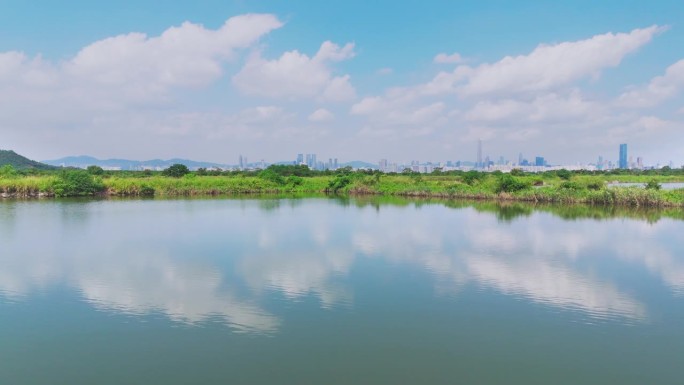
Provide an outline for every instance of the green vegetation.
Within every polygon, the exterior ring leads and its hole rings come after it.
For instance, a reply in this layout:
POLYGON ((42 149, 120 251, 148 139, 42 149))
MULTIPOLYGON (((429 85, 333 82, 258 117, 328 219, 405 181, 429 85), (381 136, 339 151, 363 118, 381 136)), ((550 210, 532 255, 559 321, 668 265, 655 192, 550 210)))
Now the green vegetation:
POLYGON ((10 166, 0 166, 0 195, 17 197, 98 195, 111 196, 188 196, 277 193, 298 194, 324 193, 342 195, 362 195, 475 199, 497 201, 523 201, 539 203, 580 203, 611 206, 684 206, 684 189, 672 190, 660 189, 663 183, 684 181, 684 170, 668 168, 646 172, 628 172, 624 170, 605 172, 568 171, 564 170, 535 174, 516 170, 512 173, 467 171, 441 171, 430 174, 420 174, 407 170, 401 173, 382 173, 374 170, 356 171, 346 168, 333 171, 313 171, 304 166, 273 165, 264 170, 248 171, 199 170, 192 173, 183 165, 175 165, 162 172, 144 171, 107 171, 93 166, 85 170, 66 169, 48 170, 18 170, 10 166), (614 182, 631 182, 643 184, 647 187, 613 187, 614 182))
POLYGON ((186 166, 182 164, 173 164, 173 165, 163 171, 162 174, 165 176, 171 177, 178 178, 182 177, 190 173, 190 171, 187 166, 186 166))
POLYGON ((12 167, 17 170, 28 170, 32 169, 39 170, 45 170, 56 169, 55 167, 31 160, 18 154, 13 151, 9 150, 0 150, 0 167, 8 165, 12 167))

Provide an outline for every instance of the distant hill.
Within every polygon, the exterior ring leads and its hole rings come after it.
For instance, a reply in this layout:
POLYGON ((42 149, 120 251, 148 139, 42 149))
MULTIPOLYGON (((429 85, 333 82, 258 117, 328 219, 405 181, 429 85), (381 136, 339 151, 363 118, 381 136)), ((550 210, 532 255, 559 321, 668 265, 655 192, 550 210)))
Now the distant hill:
POLYGON ((344 163, 341 163, 340 167, 345 167, 350 166, 354 169, 360 169, 358 168, 369 169, 377 169, 380 167, 376 164, 369 163, 367 162, 361 161, 355 160, 357 161, 352 161, 344 163))
POLYGON ((185 164, 189 169, 206 168, 219 168, 226 169, 232 167, 228 165, 208 162, 202 162, 184 159, 180 159, 176 158, 167 160, 155 159, 142 161, 123 159, 99 159, 89 156, 71 156, 58 159, 43 161, 44 163, 55 166, 73 167, 84 168, 93 165, 99 166, 105 168, 127 170, 158 169, 164 169, 174 164, 185 164))
POLYGON ((18 154, 11 150, 0 150, 0 166, 10 165, 16 169, 20 170, 31 169, 38 169, 43 170, 56 168, 46 164, 31 160, 25 157, 18 154))
MULTIPOLYGON (((142 161, 123 159, 100 159, 89 156, 71 156, 52 160, 45 160, 42 162, 52 166, 63 167, 69 167, 86 168, 92 165, 99 166, 108 169, 135 170, 152 169, 163 170, 174 164, 183 164, 193 170, 200 168, 213 168, 230 169, 237 166, 231 165, 175 158, 166 160, 156 159, 142 161)), ((340 167, 350 166, 355 169, 361 168, 370 169, 377 169, 379 165, 357 160, 340 164, 340 167)), ((273 164, 292 164, 292 161, 284 161, 282 162, 276 162, 273 164)), ((249 167, 258 167, 257 163, 250 163, 249 167)))

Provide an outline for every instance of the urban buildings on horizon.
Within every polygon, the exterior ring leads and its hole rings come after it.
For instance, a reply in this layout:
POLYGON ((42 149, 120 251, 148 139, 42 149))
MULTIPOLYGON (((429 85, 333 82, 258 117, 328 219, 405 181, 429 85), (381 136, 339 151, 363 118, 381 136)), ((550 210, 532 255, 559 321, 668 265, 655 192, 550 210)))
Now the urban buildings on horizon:
MULTIPOLYGON (((576 170, 589 170, 636 169, 641 170, 662 168, 665 164, 647 165, 641 156, 634 157, 629 155, 627 142, 618 145, 615 162, 599 154, 596 163, 581 164, 553 164, 544 156, 536 155, 529 160, 520 152, 515 160, 507 160, 504 156, 500 156, 495 160, 484 154, 483 141, 477 140, 476 161, 449 160, 445 161, 421 161, 417 160, 403 161, 396 161, 386 158, 381 158, 376 164, 360 161, 341 163, 337 158, 330 157, 326 160, 320 159, 316 153, 297 153, 293 161, 282 161, 275 164, 305 165, 313 170, 335 170, 345 166, 351 166, 356 169, 378 169, 384 172, 402 172, 407 169, 415 172, 430 173, 437 169, 445 171, 458 170, 498 171, 509 172, 514 169, 520 169, 530 172, 538 172, 561 169, 576 170)), ((205 162, 188 161, 187 166, 194 171, 202 167, 210 170, 253 170, 264 169, 274 163, 268 163, 263 159, 251 163, 246 155, 239 154, 237 164, 221 166, 211 165, 197 165, 205 162)), ((100 164, 106 170, 162 170, 171 164, 159 164, 162 160, 152 164, 145 162, 123 161, 129 163, 124 165, 100 164)), ((85 168, 91 165, 100 165, 92 163, 61 164, 65 166, 85 168)), ((671 160, 667 166, 674 167, 671 160)))

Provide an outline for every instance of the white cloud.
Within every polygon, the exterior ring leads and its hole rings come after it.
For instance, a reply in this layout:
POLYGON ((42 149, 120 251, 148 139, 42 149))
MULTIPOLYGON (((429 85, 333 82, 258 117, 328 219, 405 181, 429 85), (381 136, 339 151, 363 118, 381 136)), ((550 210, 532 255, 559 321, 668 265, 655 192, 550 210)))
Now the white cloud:
POLYGON ((647 86, 631 90, 624 93, 618 98, 617 105, 624 107, 648 107, 656 105, 663 101, 673 97, 681 91, 684 87, 684 59, 673 64, 667 68, 664 75, 653 78, 647 86))
POLYGON ((84 48, 67 64, 65 69, 74 76, 98 83, 113 85, 129 85, 133 82, 142 82, 151 86, 193 86, 204 85, 222 75, 222 62, 232 58, 235 49, 250 47, 260 37, 274 29, 280 28, 282 24, 274 15, 265 15, 249 14, 228 19, 224 25, 216 30, 208 30, 201 25, 187 22, 178 27, 169 28, 157 37, 150 37, 141 33, 132 33, 105 39, 94 43, 84 48))
POLYGON ((240 72, 233 77, 233 83, 246 94, 278 98, 311 98, 318 97, 325 100, 337 101, 351 99, 356 95, 348 75, 334 77, 330 67, 330 63, 346 60, 354 56, 354 43, 348 43, 343 48, 331 42, 325 41, 313 58, 296 50, 283 53, 280 58, 273 60, 264 60, 258 52, 252 55, 240 72))
POLYGON ((598 76, 603 69, 618 66, 624 57, 648 43, 658 33, 663 31, 663 27, 653 26, 645 29, 636 29, 628 33, 609 33, 595 36, 589 39, 572 42, 567 42, 551 45, 540 45, 527 55, 508 56, 495 63, 486 63, 475 67, 459 66, 451 73, 442 72, 423 88, 423 92, 430 93, 457 92, 463 96, 473 96, 493 94, 506 94, 541 91, 555 88, 589 76, 598 76))
POLYGON ((377 111, 381 109, 385 104, 383 98, 379 97, 366 97, 359 102, 352 105, 351 109, 351 113, 357 115, 367 115, 377 111))
POLYGON ((443 53, 439 53, 434 57, 433 62, 439 64, 456 64, 460 63, 464 61, 464 58, 458 53, 449 54, 443 53))
POLYGON ((328 122, 334 120, 334 114, 327 110, 328 109, 320 108, 315 111, 311 114, 309 115, 308 120, 314 122, 328 122))
POLYGON ((503 122, 513 125, 520 124, 521 122, 546 124, 560 122, 568 122, 580 120, 596 119, 598 115, 605 112, 599 103, 584 100, 578 90, 573 90, 567 95, 556 93, 541 94, 530 101, 515 99, 493 100, 484 100, 476 103, 472 109, 465 114, 467 121, 488 122, 503 122))
POLYGON ((28 111, 39 109, 46 119, 54 123, 56 116, 76 120, 83 119, 94 112, 110 111, 143 104, 159 105, 168 101, 173 88, 205 86, 223 76, 223 65, 235 58, 235 51, 255 44, 259 38, 283 25, 275 16, 263 14, 249 14, 230 18, 217 30, 208 29, 200 25, 187 22, 178 27, 170 27, 159 36, 151 37, 141 33, 130 33, 101 40, 84 47, 73 57, 60 62, 45 61, 39 56, 31 59, 21 52, 0 52, 0 100, 4 102, 0 109, 0 115, 15 116, 20 123, 24 119, 36 119, 28 111))

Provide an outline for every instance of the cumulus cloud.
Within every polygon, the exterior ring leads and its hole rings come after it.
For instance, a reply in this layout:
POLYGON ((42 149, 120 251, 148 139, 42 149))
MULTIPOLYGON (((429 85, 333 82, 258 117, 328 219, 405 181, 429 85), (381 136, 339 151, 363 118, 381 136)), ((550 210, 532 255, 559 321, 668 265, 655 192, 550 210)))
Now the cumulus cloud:
POLYGON ((328 122, 334 120, 334 114, 327 110, 328 109, 320 108, 315 111, 309 115, 308 120, 314 122, 328 122))
POLYGON ((567 95, 556 93, 541 94, 529 101, 516 99, 488 100, 479 101, 465 114, 466 120, 480 122, 510 122, 519 123, 523 121, 530 123, 536 122, 541 123, 566 122, 595 118, 601 113, 605 112, 600 103, 585 101, 578 90, 573 90, 567 95))
POLYGON ((280 28, 283 24, 273 15, 249 14, 228 19, 223 26, 216 30, 207 29, 201 25, 187 22, 178 27, 169 28, 157 37, 150 37, 141 33, 132 33, 105 39, 94 43, 82 49, 66 66, 68 73, 99 83, 119 85, 134 82, 143 82, 158 86, 191 86, 204 85, 222 75, 222 61, 232 58, 235 49, 249 47, 260 37, 274 29, 280 28))
POLYGON ((495 63, 485 63, 475 67, 460 66, 450 73, 442 72, 426 85, 424 93, 457 92, 464 96, 472 96, 505 93, 504 94, 549 90, 589 76, 598 76, 602 70, 619 65, 623 58, 646 44, 664 28, 657 26, 642 29, 636 29, 628 33, 609 33, 595 36, 589 39, 550 45, 540 45, 527 55, 508 56, 495 63))
POLYGON ((458 53, 449 54, 443 53, 439 53, 434 57, 433 62, 439 64, 456 64, 460 63, 464 61, 464 58, 458 53))
POLYGON ((3 104, 0 108, 0 116, 13 117, 20 122, 37 118, 28 111, 41 109, 41 116, 52 122, 62 118, 76 120, 83 119, 95 112, 118 110, 127 106, 154 105, 167 102, 173 88, 205 86, 223 76, 224 65, 235 58, 236 51, 253 45, 264 35, 283 25, 274 15, 260 14, 249 14, 230 18, 218 30, 207 29, 201 25, 185 22, 181 26, 169 28, 159 36, 151 37, 141 33, 129 33, 97 41, 83 48, 74 56, 63 61, 47 61, 38 56, 32 59, 20 52, 10 52, 0 53, 0 100, 3 104))
POLYGON ((277 98, 312 98, 316 97, 326 100, 336 101, 347 100, 354 97, 355 91, 349 80, 350 75, 334 76, 330 64, 350 59, 355 55, 353 42, 341 47, 327 40, 321 46, 317 53, 311 57, 296 50, 285 52, 278 59, 270 60, 264 59, 259 52, 252 55, 240 72, 233 77, 233 83, 246 94, 277 98))
POLYGON ((684 87, 684 59, 673 64, 667 68, 664 75, 653 78, 647 86, 633 89, 621 94, 618 100, 618 105, 625 107, 650 107, 658 104, 663 101, 671 98, 678 94, 684 87))

